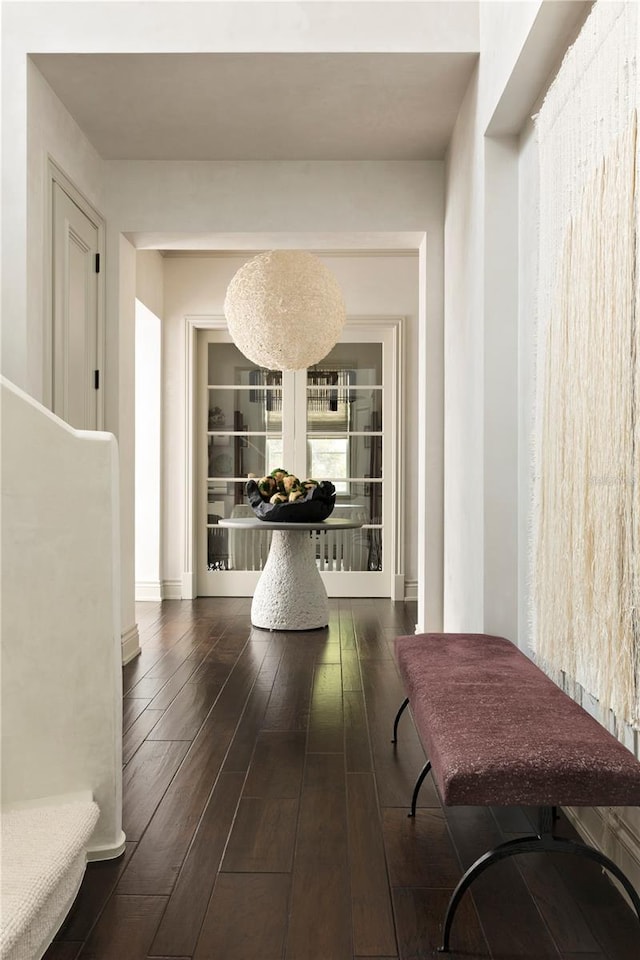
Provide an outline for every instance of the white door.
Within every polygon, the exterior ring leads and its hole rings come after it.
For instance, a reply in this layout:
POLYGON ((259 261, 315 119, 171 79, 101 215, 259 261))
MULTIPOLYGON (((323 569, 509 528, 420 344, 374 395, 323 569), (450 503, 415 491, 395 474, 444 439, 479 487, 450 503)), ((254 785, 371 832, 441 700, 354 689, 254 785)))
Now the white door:
POLYGON ((260 477, 281 465, 301 478, 330 479, 338 492, 333 516, 360 519, 362 529, 315 534, 317 563, 330 596, 391 596, 392 562, 396 554, 393 517, 395 510, 396 389, 394 340, 388 330, 373 327, 347 330, 340 341, 323 361, 306 371, 283 373, 259 368, 240 353, 225 330, 201 330, 198 336, 198 492, 198 595, 252 596, 271 541, 267 522, 262 531, 239 531, 218 527, 219 518, 254 516, 243 492, 248 472, 260 477))
POLYGON ((99 229, 65 192, 58 183, 53 181, 53 220, 52 275, 53 295, 52 378, 52 408, 55 413, 74 427, 81 429, 98 429, 98 392, 99 388, 98 337, 99 316, 98 311, 99 229))

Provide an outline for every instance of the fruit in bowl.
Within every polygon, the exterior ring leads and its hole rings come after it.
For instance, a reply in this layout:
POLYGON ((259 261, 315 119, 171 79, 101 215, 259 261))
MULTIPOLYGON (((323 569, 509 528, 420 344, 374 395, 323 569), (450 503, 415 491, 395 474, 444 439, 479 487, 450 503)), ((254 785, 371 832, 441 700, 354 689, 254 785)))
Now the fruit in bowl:
POLYGON ((250 477, 246 486, 247 497, 258 519, 272 522, 303 523, 323 521, 331 514, 335 505, 336 494, 334 485, 329 481, 319 481, 312 479, 302 481, 282 468, 278 468, 265 477, 258 478, 250 477))

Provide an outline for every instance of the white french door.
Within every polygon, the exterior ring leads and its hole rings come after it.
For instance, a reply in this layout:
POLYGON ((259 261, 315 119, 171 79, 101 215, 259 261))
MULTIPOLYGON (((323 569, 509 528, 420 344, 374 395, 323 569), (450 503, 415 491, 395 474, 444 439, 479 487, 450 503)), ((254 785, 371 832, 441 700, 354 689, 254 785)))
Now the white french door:
POLYGON ((301 478, 331 479, 338 493, 333 516, 361 520, 362 528, 338 532, 309 534, 316 540, 316 560, 329 596, 391 596, 396 545, 397 484, 398 350, 395 330, 373 324, 348 326, 340 341, 324 360, 308 370, 282 373, 258 367, 241 354, 225 329, 198 330, 197 348, 198 361, 196 426, 197 444, 197 591, 199 595, 251 596, 270 547, 269 523, 260 531, 237 531, 217 526, 220 518, 254 516, 244 493, 248 473, 260 477, 281 466, 301 478))

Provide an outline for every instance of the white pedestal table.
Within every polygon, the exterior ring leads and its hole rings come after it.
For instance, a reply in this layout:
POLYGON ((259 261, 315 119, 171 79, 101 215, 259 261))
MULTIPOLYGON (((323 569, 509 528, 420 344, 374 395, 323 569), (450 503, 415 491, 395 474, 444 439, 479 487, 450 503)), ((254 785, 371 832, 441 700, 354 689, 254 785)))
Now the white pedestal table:
POLYGON ((329 610, 327 594, 316 563, 315 539, 310 535, 310 531, 359 529, 362 525, 361 521, 329 517, 327 520, 307 523, 279 523, 244 517, 219 520, 219 526, 244 530, 272 530, 271 548, 253 596, 251 611, 251 622, 256 627, 272 630, 307 630, 328 626, 329 610))

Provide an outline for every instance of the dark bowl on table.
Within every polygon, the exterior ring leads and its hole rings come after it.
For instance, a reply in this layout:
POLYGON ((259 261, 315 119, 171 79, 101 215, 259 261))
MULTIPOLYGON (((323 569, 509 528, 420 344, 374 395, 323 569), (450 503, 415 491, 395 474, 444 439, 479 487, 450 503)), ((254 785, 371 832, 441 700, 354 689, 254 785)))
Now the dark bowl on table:
POLYGON ((296 523, 314 523, 323 521, 329 517, 335 507, 336 493, 334 485, 328 481, 323 481, 308 490, 304 497, 300 498, 294 502, 288 502, 272 504, 263 499, 255 481, 250 479, 246 485, 246 494, 253 511, 260 520, 271 522, 296 523))

